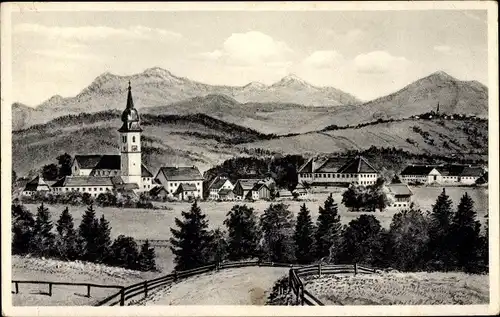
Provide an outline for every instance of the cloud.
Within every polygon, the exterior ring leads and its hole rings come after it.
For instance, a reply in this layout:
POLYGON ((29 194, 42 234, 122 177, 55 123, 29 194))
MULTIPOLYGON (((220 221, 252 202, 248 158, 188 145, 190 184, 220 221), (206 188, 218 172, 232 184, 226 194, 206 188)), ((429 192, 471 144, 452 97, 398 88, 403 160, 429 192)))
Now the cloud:
POLYGON ((337 66, 344 61, 343 55, 338 52, 334 50, 322 50, 320 51, 316 51, 311 54, 304 59, 303 63, 304 65, 316 68, 329 68, 337 66))
POLYGON ((229 64, 240 65, 260 65, 265 64, 272 65, 276 65, 280 63, 288 63, 287 58, 293 51, 285 42, 278 41, 263 33, 254 31, 243 33, 234 33, 225 40, 221 49, 210 52, 205 52, 198 55, 202 58, 213 60, 223 60, 229 64))
POLYGON ((441 45, 437 46, 434 46, 434 50, 438 52, 444 53, 448 53, 451 52, 451 47, 450 47, 446 45, 441 45))
POLYGON ((360 73, 386 73, 392 70, 401 68, 406 67, 409 62, 406 58, 402 57, 394 56, 389 53, 385 51, 375 51, 359 55, 354 58, 354 63, 356 70, 360 73))
POLYGON ((20 34, 24 33, 44 36, 50 39, 75 40, 83 41, 98 40, 102 40, 114 37, 141 39, 170 40, 173 40, 182 38, 182 34, 171 31, 162 29, 145 27, 139 25, 126 28, 116 28, 104 26, 93 26, 71 27, 48 26, 39 24, 22 23, 14 26, 14 32, 20 34))
POLYGON ((41 50, 37 50, 33 52, 36 55, 52 58, 59 59, 85 60, 88 60, 96 58, 96 56, 89 54, 80 52, 76 52, 66 51, 54 49, 43 49, 41 50))

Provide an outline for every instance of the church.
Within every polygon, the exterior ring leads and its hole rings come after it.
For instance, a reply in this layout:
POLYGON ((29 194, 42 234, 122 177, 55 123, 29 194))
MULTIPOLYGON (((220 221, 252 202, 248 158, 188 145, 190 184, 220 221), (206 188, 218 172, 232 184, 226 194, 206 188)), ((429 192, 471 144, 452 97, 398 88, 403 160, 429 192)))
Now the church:
POLYGON ((122 125, 118 130, 120 134, 119 144, 120 150, 120 155, 75 155, 71 168, 72 175, 64 177, 56 182, 52 186, 52 190, 57 193, 76 191, 88 193, 95 197, 102 193, 109 191, 132 191, 135 193, 149 191, 155 186, 152 173, 148 169, 141 161, 141 131, 140 120, 138 112, 135 108, 132 96, 131 87, 129 82, 127 101, 126 107, 121 116, 122 125))

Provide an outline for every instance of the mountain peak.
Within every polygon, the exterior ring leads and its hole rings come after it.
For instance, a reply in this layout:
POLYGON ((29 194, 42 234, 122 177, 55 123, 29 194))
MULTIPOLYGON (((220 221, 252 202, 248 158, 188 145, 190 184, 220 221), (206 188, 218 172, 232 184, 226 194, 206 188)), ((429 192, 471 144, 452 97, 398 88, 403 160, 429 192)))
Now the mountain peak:
POLYGON ((242 87, 245 88, 262 89, 266 87, 266 85, 260 82, 254 81, 253 81, 242 87))
POLYGON ((151 67, 153 68, 148 68, 143 71, 143 73, 144 75, 162 77, 162 78, 169 77, 175 77, 172 73, 167 70, 160 67, 151 67))
POLYGON ((311 87, 311 85, 307 82, 301 78, 294 74, 289 74, 281 79, 281 80, 272 85, 272 86, 276 87, 277 86, 292 86, 290 85, 298 86, 296 85, 302 86, 306 86, 311 87))
POLYGON ((426 77, 429 78, 434 78, 444 80, 456 80, 456 79, 447 73, 441 70, 440 70, 433 73, 426 77))

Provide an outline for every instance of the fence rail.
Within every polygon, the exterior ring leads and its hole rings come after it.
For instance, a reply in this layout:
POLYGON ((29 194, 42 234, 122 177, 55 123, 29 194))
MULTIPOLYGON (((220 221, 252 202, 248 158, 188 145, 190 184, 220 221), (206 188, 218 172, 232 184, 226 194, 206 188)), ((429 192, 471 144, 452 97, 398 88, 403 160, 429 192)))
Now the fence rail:
POLYGON ((15 294, 19 293, 19 284, 47 284, 49 287, 48 295, 52 295, 52 285, 87 286, 87 296, 90 297, 92 287, 97 288, 108 288, 119 289, 119 291, 99 301, 95 306, 113 306, 117 305, 124 306, 126 301, 137 297, 143 294, 142 298, 146 298, 151 291, 160 287, 166 286, 176 282, 181 279, 213 271, 217 271, 223 269, 247 267, 251 266, 268 267, 283 267, 290 268, 288 280, 288 285, 283 285, 280 289, 280 295, 285 289, 289 292, 293 292, 296 297, 296 305, 324 306, 322 302, 307 290, 304 288, 304 284, 300 277, 319 275, 319 276, 333 274, 371 274, 376 273, 376 270, 365 266, 361 266, 357 264, 349 265, 328 265, 318 264, 302 266, 296 264, 271 262, 249 261, 244 261, 240 262, 225 262, 213 264, 184 271, 177 271, 157 278, 136 283, 126 287, 115 285, 102 285, 91 283, 76 283, 41 281, 28 281, 14 280, 11 282, 15 284, 15 294))

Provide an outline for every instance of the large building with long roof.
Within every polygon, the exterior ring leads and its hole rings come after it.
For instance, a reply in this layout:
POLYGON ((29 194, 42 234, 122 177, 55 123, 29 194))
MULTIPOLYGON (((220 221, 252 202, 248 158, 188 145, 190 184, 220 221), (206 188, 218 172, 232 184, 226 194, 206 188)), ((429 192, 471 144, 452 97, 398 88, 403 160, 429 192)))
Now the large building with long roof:
POLYGON ((344 186, 353 183, 363 185, 371 185, 375 183, 380 173, 362 156, 357 156, 353 158, 343 157, 332 157, 324 159, 319 159, 315 157, 311 158, 302 166, 298 169, 298 179, 299 183, 306 183, 313 187, 344 186))

